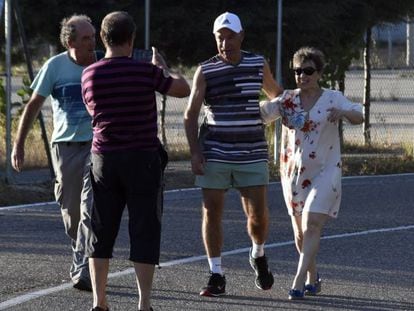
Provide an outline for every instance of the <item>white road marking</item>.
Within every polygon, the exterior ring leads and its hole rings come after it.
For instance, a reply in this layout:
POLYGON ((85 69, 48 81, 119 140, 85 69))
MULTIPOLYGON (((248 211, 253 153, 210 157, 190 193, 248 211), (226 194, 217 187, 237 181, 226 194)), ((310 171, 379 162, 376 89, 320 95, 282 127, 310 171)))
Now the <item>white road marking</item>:
MULTIPOLYGON (((15 306, 34 299, 67 289, 72 287, 72 283, 66 283, 59 286, 45 289, 25 294, 0 303, 0 310, 4 310, 10 307, 15 306)), ((372 234, 414 229, 414 225, 409 225, 405 226, 401 226, 392 228, 382 228, 350 233, 339 234, 323 237, 320 239, 337 239, 372 234)), ((204 255, 174 260, 159 264, 161 267, 165 267, 190 263, 198 261, 205 260, 207 256, 204 255)), ((133 268, 130 268, 120 272, 109 273, 108 278, 114 278, 135 273, 133 268)), ((250 247, 223 252, 221 256, 228 256, 248 252, 250 247)), ((294 241, 287 241, 285 242, 279 242, 266 245, 265 248, 276 248, 294 244, 294 241)))
POLYGON ((59 205, 55 202, 54 201, 50 202, 44 202, 27 204, 17 205, 14 206, 0 207, 0 212, 3 211, 17 209, 29 209, 39 207, 41 208, 51 206, 57 206, 59 205))
POLYGON ((41 290, 25 294, 6 301, 0 303, 0 310, 4 310, 8 308, 40 297, 67 289, 72 287, 72 284, 66 283, 59 286, 48 288, 41 290))

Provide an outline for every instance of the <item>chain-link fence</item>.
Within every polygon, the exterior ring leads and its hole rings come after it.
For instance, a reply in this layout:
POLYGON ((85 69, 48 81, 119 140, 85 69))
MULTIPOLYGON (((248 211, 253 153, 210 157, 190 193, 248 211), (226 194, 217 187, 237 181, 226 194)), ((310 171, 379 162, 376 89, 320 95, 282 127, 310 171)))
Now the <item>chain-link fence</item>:
MULTIPOLYGON (((409 144, 413 146, 414 140, 414 80, 413 55, 414 51, 410 51, 409 46, 413 44, 414 37, 411 33, 411 42, 409 29, 413 29, 412 25, 406 24, 398 24, 396 25, 387 25, 373 29, 373 42, 370 56, 372 69, 371 73, 370 122, 370 129, 371 143, 385 146, 409 144)), ((351 70, 346 73, 345 86, 345 95, 354 101, 363 103, 364 91, 363 50, 359 59, 354 61, 351 70)), ((344 136, 344 142, 364 143, 363 126, 349 126, 345 125, 344 136)))
MULTIPOLYGON (((371 82, 371 107, 370 105, 371 140, 372 144, 391 145, 406 143, 412 143, 414 138, 414 70, 406 69, 385 70, 377 69, 372 71, 371 82)), ((354 70, 347 73, 345 87, 345 95, 357 102, 363 102, 364 86, 364 72, 361 70, 354 70)), ((343 140, 356 143, 364 143, 363 127, 359 126, 345 127, 343 140)))
POLYGON ((187 105, 188 98, 180 98, 157 96, 157 101, 159 114, 158 118, 159 130, 159 137, 172 158, 185 158, 189 155, 189 151, 183 124, 183 119, 184 111, 187 105))

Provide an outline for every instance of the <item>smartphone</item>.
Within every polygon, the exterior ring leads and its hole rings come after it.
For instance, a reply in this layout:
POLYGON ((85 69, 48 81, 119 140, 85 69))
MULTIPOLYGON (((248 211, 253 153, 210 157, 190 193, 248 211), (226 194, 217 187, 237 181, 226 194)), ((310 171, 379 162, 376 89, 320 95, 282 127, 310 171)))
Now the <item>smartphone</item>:
POLYGON ((132 56, 133 59, 140 61, 151 63, 153 54, 152 49, 136 49, 136 47, 133 51, 132 56))

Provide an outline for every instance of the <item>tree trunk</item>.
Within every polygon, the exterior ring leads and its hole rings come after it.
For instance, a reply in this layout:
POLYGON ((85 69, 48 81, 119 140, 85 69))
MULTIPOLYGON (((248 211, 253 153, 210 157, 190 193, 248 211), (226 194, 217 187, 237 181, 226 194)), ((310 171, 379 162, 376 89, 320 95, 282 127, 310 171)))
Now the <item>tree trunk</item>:
POLYGON ((371 81, 371 64, 370 60, 371 40, 371 28, 369 27, 366 32, 366 39, 364 51, 364 93, 363 104, 365 108, 364 125, 364 133, 365 145, 371 145, 371 135, 370 128, 371 130, 370 117, 370 103, 371 81))

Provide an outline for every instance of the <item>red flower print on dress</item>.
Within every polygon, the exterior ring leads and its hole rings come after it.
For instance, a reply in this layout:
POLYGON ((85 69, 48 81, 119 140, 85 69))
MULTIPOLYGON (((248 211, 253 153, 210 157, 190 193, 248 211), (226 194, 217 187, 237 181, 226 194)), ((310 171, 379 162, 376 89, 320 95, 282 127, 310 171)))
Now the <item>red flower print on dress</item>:
POLYGON ((310 132, 315 131, 316 127, 317 129, 317 124, 313 121, 309 119, 305 121, 304 125, 301 129, 302 132, 304 132, 304 138, 307 140, 311 139, 310 138, 310 132))
POLYGON ((291 204, 292 209, 294 209, 298 207, 298 203, 297 203, 292 200, 290 204, 291 204))
POLYGON ((316 125, 315 122, 309 119, 307 120, 306 120, 304 125, 302 129, 301 130, 302 132, 307 133, 308 133, 316 129, 316 125))
POLYGON ((283 125, 293 130, 298 130, 302 128, 306 119, 307 113, 303 109, 300 104, 300 100, 297 92, 293 91, 289 91, 291 92, 286 92, 280 104, 280 114, 282 117, 282 121, 283 125))
POLYGON ((295 109, 297 106, 298 105, 294 103, 291 99, 292 98, 289 98, 285 100, 282 105, 283 105, 283 107, 287 110, 295 110, 295 109))
POLYGON ((310 180, 309 179, 305 179, 302 183, 302 189, 304 189, 308 187, 312 184, 310 180))
POLYGON ((300 139, 296 139, 295 144, 297 146, 299 146, 301 143, 300 139))
POLYGON ((280 154, 280 156, 281 162, 286 163, 288 162, 290 157, 292 154, 292 150, 291 148, 287 148, 285 152, 280 154))

